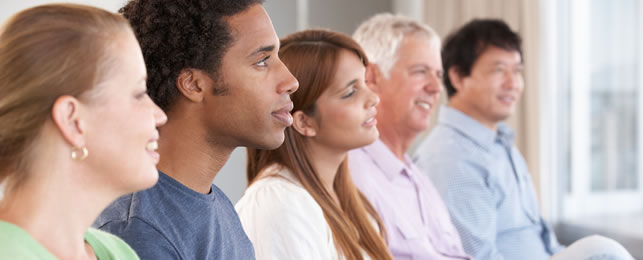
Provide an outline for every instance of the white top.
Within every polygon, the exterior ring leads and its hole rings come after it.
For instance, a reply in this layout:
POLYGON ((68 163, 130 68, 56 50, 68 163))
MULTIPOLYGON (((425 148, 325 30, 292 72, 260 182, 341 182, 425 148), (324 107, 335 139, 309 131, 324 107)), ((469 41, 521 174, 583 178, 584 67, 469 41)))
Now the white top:
MULTIPOLYGON (((254 182, 245 192, 243 196, 237 203, 235 207, 238 213, 244 229, 254 246, 256 259, 303 259, 312 260, 345 259, 340 258, 334 244, 332 233, 321 208, 314 199, 303 187, 289 170, 276 164, 268 167, 259 174, 261 178, 254 182)), ((364 252, 364 259, 370 259, 369 255, 364 252)))

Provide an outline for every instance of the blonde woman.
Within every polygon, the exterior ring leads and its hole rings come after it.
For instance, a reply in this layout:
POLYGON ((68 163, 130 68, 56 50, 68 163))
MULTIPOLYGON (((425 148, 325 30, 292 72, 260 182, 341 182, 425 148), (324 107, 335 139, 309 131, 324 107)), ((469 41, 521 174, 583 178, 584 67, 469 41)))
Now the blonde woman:
POLYGON ((0 179, 4 187, 4 197, 0 202, 0 259, 138 259, 134 251, 120 239, 107 233, 89 228, 93 221, 108 204, 121 195, 153 186, 159 177, 154 165, 160 160, 155 148, 159 137, 156 129, 166 121, 166 116, 146 95, 146 70, 140 48, 126 20, 120 16, 97 8, 67 4, 35 6, 14 15, 4 26, 0 35, 0 149, 0 179))
POLYGON ((372 143, 378 137, 375 116, 379 98, 365 86, 365 67, 368 61, 359 45, 349 37, 343 34, 324 30, 309 30, 290 35, 281 41, 279 56, 300 83, 299 90, 291 95, 293 102, 293 126, 286 129, 285 143, 275 151, 248 149, 248 180, 251 184, 236 206, 243 226, 252 242, 258 259, 392 259, 383 238, 384 231, 379 217, 371 205, 352 183, 348 169, 346 155, 349 150, 372 143))

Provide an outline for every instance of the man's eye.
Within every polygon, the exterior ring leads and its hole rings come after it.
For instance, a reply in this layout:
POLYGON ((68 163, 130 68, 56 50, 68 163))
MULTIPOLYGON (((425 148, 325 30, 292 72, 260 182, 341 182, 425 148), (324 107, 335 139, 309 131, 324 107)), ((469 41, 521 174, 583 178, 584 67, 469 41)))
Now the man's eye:
POLYGON ((262 67, 266 67, 267 65, 267 61, 270 57, 271 56, 267 56, 255 64, 256 65, 262 67))

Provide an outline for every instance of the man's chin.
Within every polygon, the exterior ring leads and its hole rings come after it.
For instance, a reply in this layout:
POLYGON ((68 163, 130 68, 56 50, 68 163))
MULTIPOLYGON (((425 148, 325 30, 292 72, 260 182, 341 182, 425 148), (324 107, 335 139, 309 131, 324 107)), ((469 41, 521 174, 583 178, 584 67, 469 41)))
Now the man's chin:
POLYGON ((513 108, 506 109, 497 113, 496 113, 495 117, 497 121, 504 121, 508 119, 511 115, 515 113, 515 107, 511 107, 513 108))
POLYGON ((501 122, 505 122, 511 115, 510 113, 505 113, 503 114, 496 114, 494 117, 490 118, 490 123, 495 124, 497 124, 501 122))
POLYGON ((263 140, 259 140, 250 144, 249 144, 245 146, 261 150, 273 150, 279 148, 284 142, 284 135, 282 132, 282 134, 278 136, 274 136, 273 138, 264 138, 263 140))
POLYGON ((416 134, 416 135, 428 129, 430 122, 429 118, 425 118, 427 119, 417 120, 413 123, 413 124, 408 127, 408 130, 410 130, 417 133, 416 134))

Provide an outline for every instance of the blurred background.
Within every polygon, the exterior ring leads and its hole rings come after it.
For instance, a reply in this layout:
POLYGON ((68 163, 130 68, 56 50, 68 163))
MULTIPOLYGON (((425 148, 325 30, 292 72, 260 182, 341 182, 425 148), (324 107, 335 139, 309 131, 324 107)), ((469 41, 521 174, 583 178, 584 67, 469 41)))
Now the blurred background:
MULTIPOLYGON (((267 0, 264 4, 280 37, 302 29, 323 27, 351 34, 360 22, 377 13, 388 12, 406 15, 423 21, 435 29, 442 38, 463 24, 474 18, 499 18, 504 20, 523 37, 526 87, 517 113, 507 121, 517 130, 517 143, 527 161, 539 195, 541 210, 546 219, 555 225, 561 242, 568 243, 588 234, 602 234, 613 238, 625 245, 638 260, 643 257, 643 230, 643 160, 641 131, 643 123, 641 81, 643 56, 641 50, 643 8, 640 0, 342 0, 267 0)), ((245 149, 239 147, 214 181, 235 203, 240 198, 245 188, 245 149)), ((0 21, 4 21, 12 14, 27 7, 55 1, 37 0, 10 1, 2 0, 0 4, 0 21)), ((73 2, 98 6, 113 11, 124 5, 125 0, 86 0, 73 2)), ((419 143, 426 133, 417 138, 419 143)))

